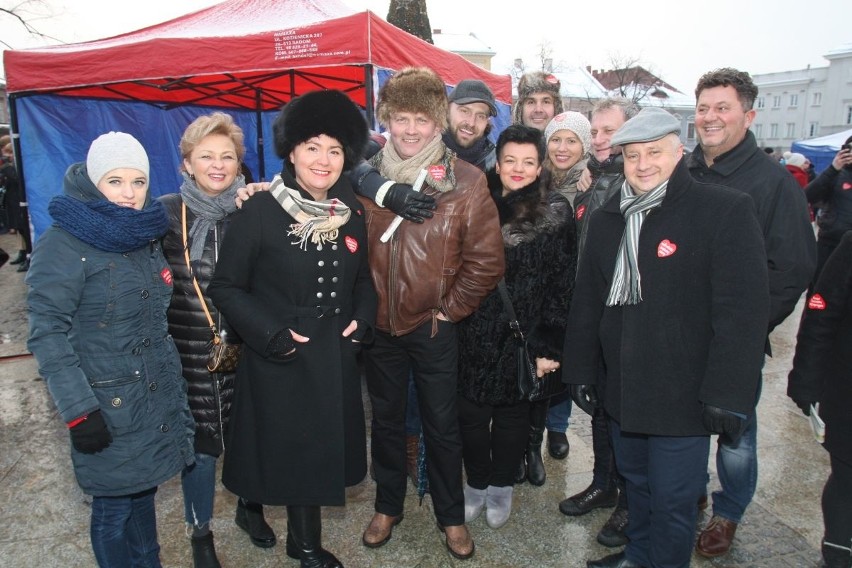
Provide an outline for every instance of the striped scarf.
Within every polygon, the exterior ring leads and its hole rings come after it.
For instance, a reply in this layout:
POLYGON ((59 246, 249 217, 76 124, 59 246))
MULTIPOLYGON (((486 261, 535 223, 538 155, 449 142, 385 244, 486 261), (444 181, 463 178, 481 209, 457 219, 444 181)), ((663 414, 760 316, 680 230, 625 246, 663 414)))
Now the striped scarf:
POLYGON ((327 242, 335 243, 338 236, 338 229, 347 223, 351 214, 350 208, 337 198, 320 201, 315 201, 303 198, 297 190, 286 186, 280 176, 276 175, 268 189, 282 207, 297 222, 291 225, 287 236, 296 236, 299 240, 291 244, 298 244, 302 250, 306 250, 308 241, 319 246, 327 242))
POLYGON ((626 220, 626 226, 620 244, 614 270, 611 288, 606 302, 606 306, 627 305, 637 304, 642 301, 641 290, 641 279, 638 263, 638 245, 641 228, 647 215, 650 210, 660 206, 666 194, 668 179, 660 185, 647 193, 636 195, 626 180, 623 184, 621 190, 620 209, 626 220))

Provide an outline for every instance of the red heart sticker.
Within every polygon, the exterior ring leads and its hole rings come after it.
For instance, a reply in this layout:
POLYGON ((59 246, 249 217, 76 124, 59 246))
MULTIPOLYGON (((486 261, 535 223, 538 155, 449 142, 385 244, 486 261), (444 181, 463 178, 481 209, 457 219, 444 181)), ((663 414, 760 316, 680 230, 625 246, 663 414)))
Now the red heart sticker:
POLYGON ((171 271, 169 268, 165 268, 161 271, 160 275, 163 281, 169 286, 173 286, 173 276, 171 271))
POLYGON ((845 190, 847 190, 852 189, 852 183, 848 182, 844 182, 842 185, 842 189, 845 190))
POLYGON ((352 253, 356 253, 359 247, 357 240, 354 237, 347 235, 344 240, 346 248, 352 253))
POLYGON ((440 165, 433 165, 428 168, 428 172, 431 177, 437 181, 443 180, 446 175, 446 170, 444 166, 440 165))
POLYGON ((659 243, 658 247, 657 252, 658 257, 662 258, 670 256, 677 250, 677 244, 673 243, 667 239, 665 239, 659 243))
POLYGON ((581 205, 577 208, 575 217, 577 221, 578 220, 582 219, 586 210, 586 206, 585 205, 581 205))
POLYGON ((814 310, 826 310, 826 302, 820 294, 814 294, 810 299, 808 303, 808 308, 814 310))

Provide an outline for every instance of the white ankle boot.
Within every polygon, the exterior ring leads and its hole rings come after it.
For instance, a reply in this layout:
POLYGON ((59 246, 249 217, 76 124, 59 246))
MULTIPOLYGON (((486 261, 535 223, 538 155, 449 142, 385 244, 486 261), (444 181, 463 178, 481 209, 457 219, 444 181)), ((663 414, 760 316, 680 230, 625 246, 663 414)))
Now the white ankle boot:
POLYGON ((473 488, 465 483, 464 492, 465 514, 465 523, 469 523, 476 519, 481 513, 486 503, 486 489, 481 490, 473 488))
POLYGON ((492 528, 496 529, 502 527, 509 519, 511 513, 513 492, 513 486, 497 487, 489 485, 486 491, 486 522, 492 528))

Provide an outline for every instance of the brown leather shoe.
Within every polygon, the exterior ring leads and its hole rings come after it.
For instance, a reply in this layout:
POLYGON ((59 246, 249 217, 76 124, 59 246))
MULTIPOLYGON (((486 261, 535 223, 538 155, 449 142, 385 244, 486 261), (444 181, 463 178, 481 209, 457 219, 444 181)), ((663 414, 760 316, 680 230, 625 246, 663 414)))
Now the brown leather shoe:
POLYGON ((362 537, 362 543, 369 548, 378 548, 386 544, 391 539, 393 527, 399 524, 403 519, 403 515, 395 516, 391 516, 376 512, 372 518, 362 537))
POLYGON ((475 545, 466 525, 444 526, 438 524, 438 527, 441 532, 445 533, 446 537, 445 544, 451 555, 460 560, 465 560, 470 558, 474 555, 475 549, 475 545))
POLYGON ((737 523, 719 516, 714 515, 702 531, 696 544, 696 549, 697 553, 704 557, 711 558, 717 557, 725 554, 729 552, 735 534, 737 529, 737 523))

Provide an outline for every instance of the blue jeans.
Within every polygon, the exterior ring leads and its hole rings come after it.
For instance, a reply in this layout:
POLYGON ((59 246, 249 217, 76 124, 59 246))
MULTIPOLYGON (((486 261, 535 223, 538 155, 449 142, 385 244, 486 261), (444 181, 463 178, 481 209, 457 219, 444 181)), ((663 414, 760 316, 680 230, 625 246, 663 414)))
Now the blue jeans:
POLYGON ((646 435, 620 431, 620 425, 614 420, 610 420, 612 439, 618 470, 625 477, 629 520, 625 535, 630 539, 624 551, 627 558, 643 566, 658 568, 688 568, 694 543, 698 512, 697 500, 705 488, 703 477, 709 456, 710 436, 682 436, 678 437, 646 435))
POLYGON ((93 549, 99 568, 161 568, 159 557, 160 548, 157 539, 155 504, 156 487, 133 495, 117 497, 93 497, 90 533, 93 549))
POLYGON ((758 476, 758 468, 756 440, 757 436, 757 418, 755 409, 754 413, 748 418, 745 430, 735 445, 728 444, 719 439, 716 457, 717 471, 721 487, 720 491, 714 491, 712 495, 713 509, 714 514, 734 522, 739 523, 754 495, 756 488, 758 476))
POLYGON ((555 432, 566 433, 569 425, 569 421, 572 410, 572 401, 569 390, 562 393, 551 397, 545 425, 547 430, 555 432))
POLYGON ((181 475, 181 481, 183 493, 185 510, 185 520, 187 524, 196 527, 201 527, 212 520, 215 491, 217 457, 201 453, 195 453, 195 464, 184 469, 181 475))

